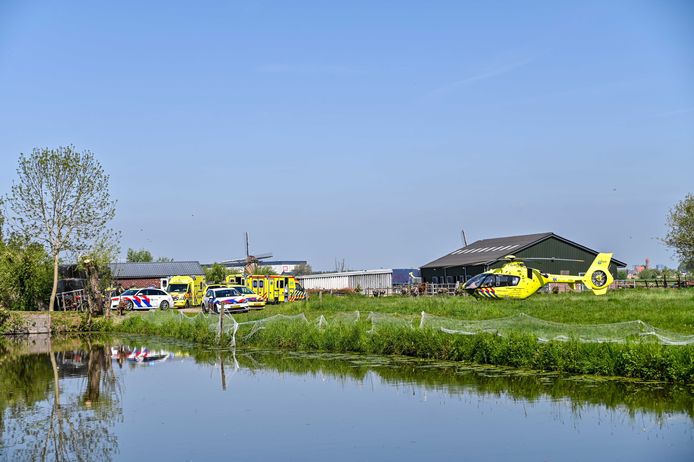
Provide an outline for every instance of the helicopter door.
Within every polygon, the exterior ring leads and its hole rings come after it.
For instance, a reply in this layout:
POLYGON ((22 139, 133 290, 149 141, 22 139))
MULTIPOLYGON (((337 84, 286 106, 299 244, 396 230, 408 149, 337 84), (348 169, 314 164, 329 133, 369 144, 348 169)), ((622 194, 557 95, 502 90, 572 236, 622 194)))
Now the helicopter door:
POLYGON ((528 279, 533 279, 533 273, 532 268, 527 268, 527 275, 528 279))

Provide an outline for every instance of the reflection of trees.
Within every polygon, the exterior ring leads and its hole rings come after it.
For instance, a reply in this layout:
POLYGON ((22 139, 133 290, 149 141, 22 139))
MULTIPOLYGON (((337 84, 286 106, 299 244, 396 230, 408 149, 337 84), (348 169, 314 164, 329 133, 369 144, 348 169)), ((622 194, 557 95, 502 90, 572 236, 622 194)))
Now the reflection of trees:
POLYGON ((248 371, 267 369, 296 374, 325 375, 341 380, 353 380, 362 381, 371 373, 375 374, 385 382, 396 385, 413 384, 423 388, 439 390, 451 394, 457 394, 469 391, 479 394, 493 396, 506 395, 512 398, 532 402, 546 397, 553 400, 570 399, 574 413, 584 406, 601 405, 609 409, 625 408, 632 417, 637 412, 646 412, 660 417, 672 412, 684 413, 694 420, 694 400, 690 390, 686 387, 656 383, 641 383, 627 380, 589 379, 578 376, 564 376, 555 373, 547 374, 532 373, 527 371, 465 365, 450 362, 444 363, 429 362, 417 359, 380 357, 323 353, 293 353, 284 351, 250 352, 233 356, 229 351, 226 357, 203 350, 194 350, 193 354, 197 361, 211 363, 222 361, 232 364, 237 361, 248 371))
MULTIPOLYGON (((7 435, 10 439, 3 442, 6 447, 17 445, 17 456, 31 460, 109 460, 117 450, 117 439, 109 430, 120 416, 118 380, 111 366, 109 345, 87 343, 85 351, 63 354, 50 351, 47 356, 52 384, 46 380, 45 373, 40 377, 25 377, 30 383, 41 379, 47 392, 42 404, 31 406, 14 413, 8 425, 7 435), (86 377, 86 383, 80 384, 78 380, 69 381, 60 377, 60 372, 73 366, 73 375, 86 377), (75 365, 74 356, 86 359, 86 370, 75 365)), ((35 361, 40 358, 30 357, 35 361)), ((22 386, 15 383, 13 387, 22 386)))

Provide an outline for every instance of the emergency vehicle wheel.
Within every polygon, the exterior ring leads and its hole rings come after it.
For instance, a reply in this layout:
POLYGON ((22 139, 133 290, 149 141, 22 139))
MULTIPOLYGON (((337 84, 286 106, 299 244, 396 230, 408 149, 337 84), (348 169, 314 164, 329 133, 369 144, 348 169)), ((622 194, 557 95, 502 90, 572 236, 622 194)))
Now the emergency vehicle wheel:
POLYGON ((168 310, 169 306, 169 305, 168 301, 165 300, 160 303, 160 309, 163 310, 168 310))
POLYGON ((132 311, 134 306, 132 301, 131 300, 127 300, 125 304, 125 310, 128 311, 132 311))
POLYGON ((213 311, 215 314, 219 314, 220 313, 220 309, 218 304, 215 304, 213 307, 213 311))

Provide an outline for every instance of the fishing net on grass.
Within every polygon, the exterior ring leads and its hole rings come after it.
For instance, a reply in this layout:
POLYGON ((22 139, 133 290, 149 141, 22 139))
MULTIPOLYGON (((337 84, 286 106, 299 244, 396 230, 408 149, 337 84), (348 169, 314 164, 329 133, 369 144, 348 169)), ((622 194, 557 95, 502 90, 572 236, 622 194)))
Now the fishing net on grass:
POLYGON ((244 334, 243 339, 246 340, 250 338, 259 331, 265 328, 270 324, 289 323, 299 322, 308 323, 308 318, 302 313, 295 315, 289 315, 279 314, 271 316, 270 317, 252 321, 246 321, 239 323, 237 323, 238 329, 243 328, 245 332, 246 328, 250 328, 249 332, 244 334))
POLYGON ((326 319, 326 323, 330 325, 339 324, 353 324, 357 323, 360 319, 360 314, 359 310, 354 312, 342 312, 331 315, 326 319))
POLYGON ((382 313, 370 312, 366 319, 371 321, 372 326, 371 330, 372 332, 378 328, 387 326, 392 327, 406 327, 413 328, 413 323, 411 317, 404 317, 390 314, 382 313))
POLYGON ((551 340, 564 341, 571 339, 576 339, 583 342, 608 342, 623 343, 629 340, 647 340, 670 345, 687 345, 694 344, 694 335, 685 335, 656 328, 640 320, 606 324, 571 324, 548 321, 536 318, 523 313, 509 317, 483 320, 463 320, 441 317, 422 312, 419 327, 437 329, 447 333, 454 334, 472 335, 480 333, 492 333, 503 336, 513 333, 525 333, 533 335, 540 341, 546 342, 551 340))

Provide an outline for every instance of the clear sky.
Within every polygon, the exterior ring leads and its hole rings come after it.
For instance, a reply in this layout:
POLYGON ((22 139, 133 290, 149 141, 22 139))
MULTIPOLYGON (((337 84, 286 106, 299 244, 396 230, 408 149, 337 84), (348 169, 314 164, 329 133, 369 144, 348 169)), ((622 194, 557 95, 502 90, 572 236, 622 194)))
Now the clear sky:
POLYGON ((115 228, 122 231, 122 248, 148 248, 154 255, 208 262, 243 256, 243 231, 251 232, 251 252, 273 252, 276 259, 307 259, 315 269, 333 270, 335 259, 344 259, 351 269, 419 266, 461 246, 460 229, 464 226, 469 241, 498 236, 551 231, 634 264, 649 256, 652 263, 674 264, 670 251, 656 240, 664 234, 667 209, 694 189, 694 1, 466 2, 462 1, 236 2, 41 2, 0 0, 0 195, 9 191, 20 152, 69 144, 95 153, 111 176, 111 193, 118 201, 115 228))

